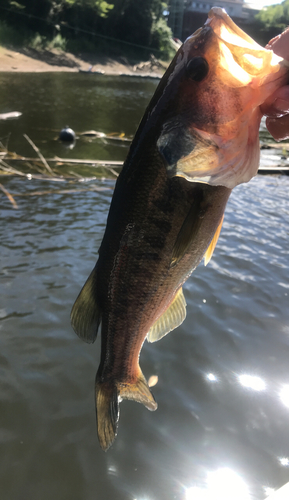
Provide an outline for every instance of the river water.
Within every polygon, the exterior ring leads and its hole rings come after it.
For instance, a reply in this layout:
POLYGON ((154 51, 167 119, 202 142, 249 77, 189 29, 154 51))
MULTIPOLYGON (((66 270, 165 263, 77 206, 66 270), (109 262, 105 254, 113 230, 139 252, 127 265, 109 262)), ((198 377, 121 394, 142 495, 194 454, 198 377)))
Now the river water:
MULTIPOLYGON (((96 261, 114 185, 113 179, 99 178, 87 184, 55 182, 2 175, 1 182, 17 201, 18 209, 13 208, 7 197, 1 194, 0 353, 0 487, 2 500, 263 500, 269 492, 289 481, 289 249, 289 178, 280 176, 258 176, 248 184, 237 187, 230 198, 221 235, 212 260, 206 268, 201 264, 184 286, 188 317, 179 328, 157 343, 144 345, 140 361, 145 376, 158 375, 158 382, 153 391, 159 406, 156 412, 149 412, 141 405, 128 401, 122 402, 118 438, 106 454, 99 448, 96 432, 94 402, 94 378, 99 361, 100 341, 86 346, 72 331, 69 318, 71 307, 81 287, 96 261), (64 192, 69 186, 77 192, 64 192)), ((132 135, 157 84, 153 81, 74 74, 0 74, 0 112, 20 111, 24 114, 17 120, 0 122, 0 138, 4 141, 9 132, 8 149, 24 155, 36 156, 22 134, 28 134, 45 156, 123 160, 128 149, 122 144, 78 139, 74 150, 68 150, 56 140, 61 127, 68 124, 79 132, 91 129, 132 135)))

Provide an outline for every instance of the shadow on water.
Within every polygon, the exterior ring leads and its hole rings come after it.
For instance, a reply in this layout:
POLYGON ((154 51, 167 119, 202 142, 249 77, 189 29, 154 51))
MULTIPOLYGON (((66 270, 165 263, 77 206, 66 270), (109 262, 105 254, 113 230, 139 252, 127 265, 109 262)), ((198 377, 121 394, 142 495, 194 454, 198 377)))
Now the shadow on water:
MULTIPOLYGON (((6 177, 0 181, 14 195, 19 207, 16 211, 5 196, 1 196, 1 220, 0 387, 1 497, 5 499, 105 500, 109 499, 128 500, 263 500, 271 487, 275 489, 289 480, 289 368, 289 272, 288 257, 289 213, 288 203, 289 177, 257 176, 251 183, 236 188, 229 202, 221 235, 212 260, 207 268, 201 264, 183 288, 188 303, 187 317, 183 325, 156 344, 145 344, 141 356, 141 365, 146 376, 158 375, 159 381, 153 391, 160 407, 153 413, 132 402, 122 402, 118 439, 108 453, 104 454, 97 443, 94 403, 94 378, 100 354, 100 343, 85 346, 70 328, 69 313, 75 298, 97 259, 97 250, 102 238, 114 183, 107 178, 94 181, 98 191, 27 196, 30 191, 55 190, 54 182, 6 177)), ((31 150, 21 134, 27 133, 46 156, 64 156, 62 145, 55 140, 58 131, 67 123, 77 131, 90 129, 133 135, 156 82, 97 77, 93 81, 83 74, 13 75, 1 74, 0 112, 20 111, 24 114, 17 120, 0 124, 1 138, 10 132, 9 149, 31 156, 31 150)), ((96 142, 77 142, 75 150, 65 152, 65 156, 83 158, 120 159, 125 157, 126 148, 96 142)))

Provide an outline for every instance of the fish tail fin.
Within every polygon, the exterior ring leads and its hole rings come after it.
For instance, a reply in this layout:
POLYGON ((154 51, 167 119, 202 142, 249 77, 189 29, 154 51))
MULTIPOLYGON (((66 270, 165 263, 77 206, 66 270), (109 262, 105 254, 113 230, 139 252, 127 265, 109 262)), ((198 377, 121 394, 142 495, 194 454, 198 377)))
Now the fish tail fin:
POLYGON ((104 451, 107 451, 114 441, 117 434, 119 415, 119 403, 124 399, 129 399, 144 404, 149 410, 153 411, 157 409, 157 404, 148 386, 147 382, 140 369, 136 382, 118 382, 106 381, 102 382, 98 376, 96 378, 96 384, 95 388, 96 400, 97 424, 98 436, 100 445, 104 451))
POLYGON ((112 444, 117 434, 119 415, 119 405, 118 390, 116 385, 110 382, 101 382, 97 375, 95 386, 95 399, 96 403, 97 425, 98 436, 100 445, 103 450, 107 451, 112 444))

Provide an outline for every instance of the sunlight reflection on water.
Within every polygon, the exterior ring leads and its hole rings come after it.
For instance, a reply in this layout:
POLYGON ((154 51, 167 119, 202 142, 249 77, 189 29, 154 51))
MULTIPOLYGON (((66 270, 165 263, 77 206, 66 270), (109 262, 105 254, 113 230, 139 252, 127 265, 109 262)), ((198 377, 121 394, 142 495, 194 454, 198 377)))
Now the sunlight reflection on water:
POLYGON ((272 488, 264 488, 265 493, 266 497, 266 500, 288 500, 289 496, 289 483, 287 483, 280 488, 281 489, 275 490, 272 488))
POLYGON ((282 402, 285 406, 289 408, 289 385, 286 385, 281 389, 280 394, 280 398, 282 402))
POLYGON ((249 375, 244 374, 239 376, 239 381, 242 386, 256 391, 262 391, 266 389, 266 385, 265 383, 260 377, 249 375))
POLYGON ((250 500, 248 488, 246 484, 242 478, 232 470, 228 468, 222 468, 215 471, 208 472, 207 477, 207 484, 206 488, 192 487, 187 489, 185 495, 185 500, 250 500))
MULTIPOLYGON (((289 355, 288 260, 289 215, 288 204, 289 183, 287 177, 258 177, 245 186, 238 186, 229 200, 222 231, 213 258, 207 267, 200 265, 183 287, 188 307, 187 318, 179 328, 155 344, 145 343, 141 354, 141 366, 151 385, 159 405, 158 412, 151 413, 140 405, 127 401, 122 402, 118 439, 106 455, 97 443, 94 401, 94 379, 99 359, 100 339, 92 346, 81 343, 70 327, 69 314, 77 293, 95 264, 107 217, 113 186, 113 181, 95 181, 98 191, 58 195, 53 184, 7 177, 1 181, 12 194, 16 193, 19 210, 14 210, 6 198, 1 198, 1 223, 0 386, 0 442, 3 458, 0 469, 1 499, 83 500, 261 500, 288 480, 289 466, 288 449, 289 395, 288 364, 289 355), (50 189, 52 194, 31 196, 33 190, 41 192, 50 189)), ((89 129, 133 133, 154 87, 151 83, 122 81, 69 75, 13 75, 2 77, 1 100, 3 104, 14 106, 16 96, 23 98, 21 120, 9 124, 10 140, 11 150, 30 155, 31 151, 22 141, 22 133, 28 133, 46 156, 64 156, 62 147, 54 138, 54 130, 69 122, 79 131, 89 129), (52 86, 43 103, 43 90, 47 79, 55 84, 55 93, 52 86), (90 101, 85 97, 88 90, 94 91, 95 101, 90 101), (34 128, 45 122, 46 129, 34 128)), ((85 143, 79 140, 73 152, 74 157, 122 159, 126 151, 99 143, 85 143)))
POLYGON ((213 382, 217 382, 218 380, 217 376, 212 373, 210 373, 206 375, 206 377, 209 381, 213 382))

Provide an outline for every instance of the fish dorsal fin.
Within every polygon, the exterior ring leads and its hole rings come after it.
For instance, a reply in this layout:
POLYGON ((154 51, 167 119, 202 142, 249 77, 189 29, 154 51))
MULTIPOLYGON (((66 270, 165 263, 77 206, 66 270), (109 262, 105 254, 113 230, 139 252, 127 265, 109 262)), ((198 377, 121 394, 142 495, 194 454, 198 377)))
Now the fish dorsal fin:
POLYGON ((186 303, 183 292, 181 287, 177 292, 174 298, 169 306, 163 314, 161 315, 150 329, 148 333, 147 338, 148 342, 154 342, 159 340, 171 331, 181 325, 184 320, 186 316, 186 303))
POLYGON ((223 222, 224 218, 224 215, 223 215, 218 226, 216 231, 206 252, 204 256, 204 265, 206 266, 209 262, 210 261, 216 246, 217 242, 219 238, 223 222))
POLYGON ((79 294, 73 306, 71 313, 71 323, 74 330, 81 339, 88 343, 92 343, 96 340, 97 332, 101 319, 101 312, 97 302, 96 296, 97 266, 91 273, 79 294))

